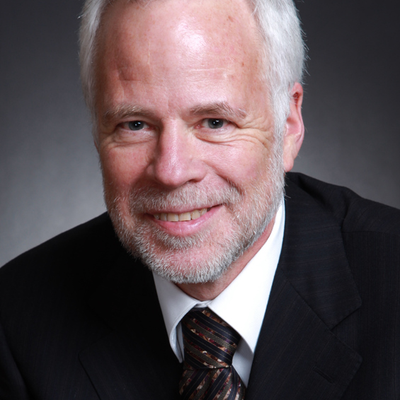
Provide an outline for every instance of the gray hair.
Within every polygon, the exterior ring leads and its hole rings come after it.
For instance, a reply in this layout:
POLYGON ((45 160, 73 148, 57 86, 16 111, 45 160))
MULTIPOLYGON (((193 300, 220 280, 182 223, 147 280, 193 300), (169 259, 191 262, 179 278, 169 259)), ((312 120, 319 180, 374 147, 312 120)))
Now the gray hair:
MULTIPOLYGON (((274 113, 276 133, 280 136, 284 133, 285 122, 289 113, 289 109, 291 98, 291 90, 295 82, 302 83, 305 55, 305 48, 302 38, 300 23, 293 0, 248 0, 253 9, 253 13, 259 28, 260 33, 264 40, 265 44, 263 52, 265 68, 264 78, 268 84, 271 103, 274 113)), ((94 104, 95 90, 94 63, 96 52, 96 37, 102 16, 106 7, 115 0, 86 0, 81 18, 80 37, 80 58, 82 87, 86 103, 92 114, 93 121, 95 124, 95 109, 94 104)))

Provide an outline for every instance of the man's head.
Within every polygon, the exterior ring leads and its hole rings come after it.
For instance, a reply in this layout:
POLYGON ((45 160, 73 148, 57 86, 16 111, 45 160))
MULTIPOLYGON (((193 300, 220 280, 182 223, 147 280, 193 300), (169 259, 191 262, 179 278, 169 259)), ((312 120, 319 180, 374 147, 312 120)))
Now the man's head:
POLYGON ((237 262, 265 242, 272 227, 272 222, 283 193, 284 170, 290 170, 301 144, 303 132, 300 110, 302 89, 295 81, 301 79, 302 47, 283 51, 279 46, 290 48, 282 38, 301 41, 295 11, 290 1, 266 1, 258 3, 259 17, 254 17, 253 5, 244 0, 173 0, 133 1, 117 0, 104 7, 94 0, 88 3, 82 30, 82 74, 88 102, 93 111, 96 139, 102 165, 106 203, 115 227, 125 246, 145 261, 153 270, 177 283, 194 283, 214 281, 231 272, 236 275, 245 265, 237 262), (102 22, 88 35, 91 8, 97 7, 102 22), (260 14, 269 16, 270 36, 260 29, 260 14), (284 33, 279 35, 274 29, 282 30, 282 24, 284 33))
MULTIPOLYGON (((282 132, 289 110, 289 104, 291 97, 291 89, 295 82, 302 82, 305 54, 300 25, 293 0, 245 0, 248 4, 252 13, 262 40, 260 50, 264 55, 263 75, 268 86, 272 104, 274 108, 274 115, 277 131, 282 132)), ((80 33, 80 53, 81 75, 84 97, 94 118, 96 111, 94 101, 96 89, 96 81, 93 69, 95 64, 94 60, 98 51, 97 42, 97 33, 101 22, 102 16, 108 7, 118 0, 86 0, 83 12, 80 33)), ((127 2, 139 4, 144 8, 151 2, 164 0, 122 0, 127 2)), ((96 130, 94 124, 94 134, 96 140, 96 130)))

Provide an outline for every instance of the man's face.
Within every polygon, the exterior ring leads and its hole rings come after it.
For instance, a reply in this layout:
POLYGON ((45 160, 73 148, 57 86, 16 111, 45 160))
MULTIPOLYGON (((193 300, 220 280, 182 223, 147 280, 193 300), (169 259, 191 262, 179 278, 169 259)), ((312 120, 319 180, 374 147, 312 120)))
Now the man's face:
POLYGON ((108 9, 99 38, 99 56, 97 62, 97 91, 96 105, 99 140, 98 146, 103 174, 106 203, 116 229, 124 244, 161 275, 176 282, 195 283, 217 279, 256 240, 263 235, 274 216, 282 194, 283 171, 280 146, 275 141, 267 88, 260 78, 262 63, 260 52, 261 45, 251 13, 245 2, 234 0, 175 1, 153 1, 144 6, 118 1, 108 9))

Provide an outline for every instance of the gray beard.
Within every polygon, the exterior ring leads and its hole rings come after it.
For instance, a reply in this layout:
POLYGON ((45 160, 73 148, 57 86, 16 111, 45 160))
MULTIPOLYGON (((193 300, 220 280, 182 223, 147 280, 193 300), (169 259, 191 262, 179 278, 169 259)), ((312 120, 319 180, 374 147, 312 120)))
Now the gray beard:
POLYGON ((243 212, 241 199, 247 195, 232 184, 228 190, 211 193, 209 188, 200 188, 199 184, 189 183, 184 186, 173 191, 163 191, 155 187, 146 187, 130 192, 129 199, 130 214, 127 219, 121 211, 121 204, 125 204, 127 199, 116 197, 110 201, 106 201, 108 210, 115 229, 123 246, 134 256, 141 259, 144 264, 152 271, 164 278, 178 284, 187 283, 204 283, 218 280, 241 255, 254 244, 275 216, 283 196, 284 182, 284 174, 281 147, 276 142, 267 170, 268 181, 254 189, 248 209, 243 212), (145 221, 135 216, 145 214, 146 210, 155 209, 165 210, 188 204, 194 209, 201 208, 205 204, 222 204, 232 211, 234 224, 220 240, 213 242, 213 252, 209 252, 200 264, 189 259, 181 263, 177 261, 177 257, 194 249, 200 249, 210 241, 210 232, 204 231, 200 234, 186 237, 178 237, 170 235, 160 230, 151 229, 145 221))

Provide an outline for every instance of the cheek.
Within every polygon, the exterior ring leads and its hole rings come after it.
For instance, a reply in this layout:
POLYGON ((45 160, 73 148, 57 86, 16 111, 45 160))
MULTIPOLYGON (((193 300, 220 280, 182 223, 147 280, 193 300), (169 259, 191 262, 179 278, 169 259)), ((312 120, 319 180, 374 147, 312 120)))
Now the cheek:
POLYGON ((100 151, 100 160, 101 164, 105 189, 111 190, 112 192, 122 194, 128 192, 140 177, 144 170, 143 161, 135 152, 129 151, 126 149, 113 148, 113 149, 100 151))
POLYGON ((265 178, 265 174, 270 158, 270 151, 260 144, 246 143, 248 146, 237 146, 229 147, 227 151, 219 151, 214 164, 215 169, 219 171, 219 175, 223 176, 227 180, 239 186, 248 186, 261 178, 265 178))

